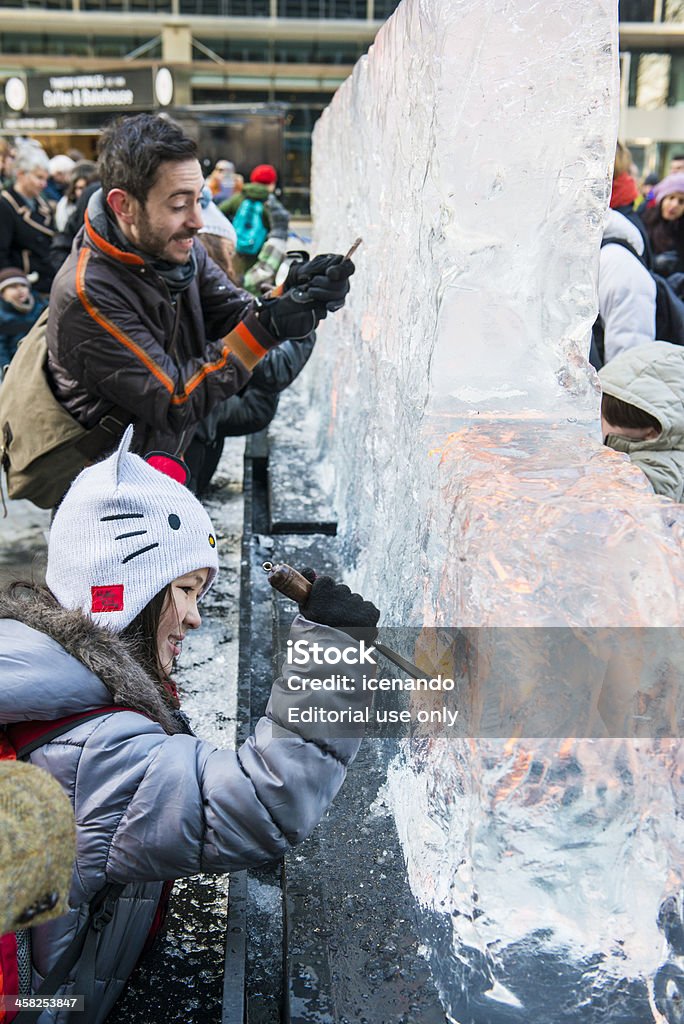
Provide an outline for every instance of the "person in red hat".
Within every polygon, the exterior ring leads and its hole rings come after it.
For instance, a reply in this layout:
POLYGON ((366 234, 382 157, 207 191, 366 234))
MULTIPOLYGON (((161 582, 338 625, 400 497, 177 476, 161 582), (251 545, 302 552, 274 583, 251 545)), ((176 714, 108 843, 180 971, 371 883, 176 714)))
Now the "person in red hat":
POLYGON ((23 271, 15 267, 10 267, 0 271, 0 380, 4 368, 11 360, 16 351, 18 342, 25 336, 38 318, 46 304, 44 300, 33 293, 29 279, 23 271))
POLYGON ((241 280, 249 269, 255 264, 266 241, 275 237, 285 243, 278 248, 281 260, 285 250, 289 223, 289 213, 274 195, 278 177, 276 169, 271 164, 259 164, 252 169, 249 182, 240 192, 235 194, 228 200, 220 204, 219 209, 232 221, 237 237, 234 267, 241 280))

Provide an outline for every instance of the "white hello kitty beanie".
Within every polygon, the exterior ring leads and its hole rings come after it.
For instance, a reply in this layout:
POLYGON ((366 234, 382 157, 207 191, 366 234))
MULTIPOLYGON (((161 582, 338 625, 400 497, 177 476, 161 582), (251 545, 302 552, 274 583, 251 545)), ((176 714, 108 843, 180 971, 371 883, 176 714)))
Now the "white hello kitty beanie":
POLYGON ((208 591, 219 569, 215 533, 206 510, 185 486, 128 450, 134 433, 132 425, 125 431, 117 453, 81 472, 63 499, 50 529, 46 583, 63 608, 80 609, 98 624, 117 632, 123 630, 161 590, 177 577, 205 567, 210 571, 200 597, 208 591))

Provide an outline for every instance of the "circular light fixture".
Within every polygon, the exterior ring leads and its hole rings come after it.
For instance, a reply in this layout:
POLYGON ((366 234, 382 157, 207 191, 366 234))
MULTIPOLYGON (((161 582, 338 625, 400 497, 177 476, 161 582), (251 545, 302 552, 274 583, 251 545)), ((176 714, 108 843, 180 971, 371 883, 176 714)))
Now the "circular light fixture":
POLYGON ((4 94, 7 105, 14 111, 20 111, 25 107, 27 99, 27 92, 25 83, 21 78, 13 77, 6 80, 4 94))
POLYGON ((171 103, 173 96, 173 76, 168 68, 162 67, 157 71, 154 81, 154 87, 156 99, 161 106, 167 106, 171 103))

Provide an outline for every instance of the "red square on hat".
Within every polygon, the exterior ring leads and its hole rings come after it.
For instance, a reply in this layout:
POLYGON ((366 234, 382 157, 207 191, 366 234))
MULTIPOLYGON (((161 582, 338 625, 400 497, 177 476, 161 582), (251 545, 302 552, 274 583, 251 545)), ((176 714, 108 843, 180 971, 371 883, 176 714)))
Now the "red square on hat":
POLYGON ((115 612, 124 610, 124 584, 115 585, 95 586, 91 587, 91 612, 95 613, 102 612, 115 612))

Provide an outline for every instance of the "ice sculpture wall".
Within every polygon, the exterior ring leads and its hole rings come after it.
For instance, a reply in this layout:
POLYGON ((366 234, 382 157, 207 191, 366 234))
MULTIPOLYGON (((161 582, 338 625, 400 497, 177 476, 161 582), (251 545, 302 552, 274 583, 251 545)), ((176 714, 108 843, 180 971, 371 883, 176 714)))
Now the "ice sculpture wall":
MULTIPOLYGON (((617 4, 611 0, 404 0, 318 123, 314 138, 313 191, 317 250, 342 251, 362 235, 350 302, 324 330, 310 376, 316 406, 325 410, 319 436, 322 457, 333 478, 343 543, 356 583, 379 602, 389 623, 483 626, 681 626, 684 621, 683 508, 655 497, 638 470, 599 443, 597 379, 584 359, 596 310, 595 277, 617 125, 617 4)), ((389 789, 415 895, 426 912, 426 939, 446 1007, 459 1024, 518 1021, 534 1024, 665 1021, 681 987, 675 924, 682 910, 681 751, 677 740, 432 740, 408 747, 390 774, 389 789)), ((588 681, 598 701, 601 678, 588 681)))

